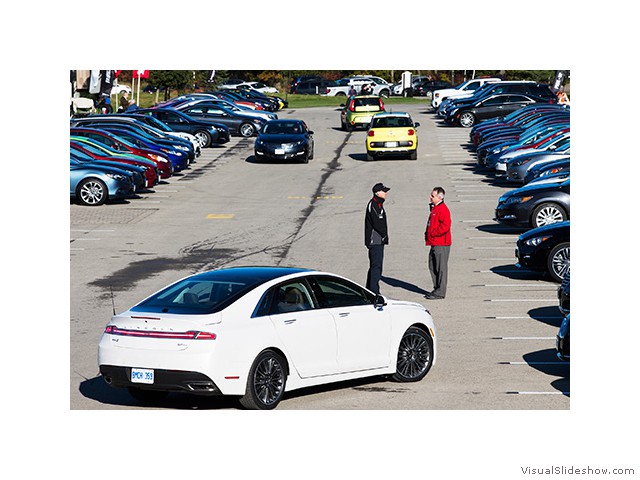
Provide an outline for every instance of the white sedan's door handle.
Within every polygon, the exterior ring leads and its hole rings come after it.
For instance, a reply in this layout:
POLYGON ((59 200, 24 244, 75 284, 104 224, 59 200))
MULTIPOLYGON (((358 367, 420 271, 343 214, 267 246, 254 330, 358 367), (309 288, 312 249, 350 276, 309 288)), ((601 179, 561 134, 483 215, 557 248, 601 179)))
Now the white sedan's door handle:
POLYGON ((350 315, 350 313, 348 312, 341 312, 343 313, 339 313, 340 318, 341 317, 345 317, 350 315))
POLYGON ((293 318, 294 319, 290 319, 284 320, 283 324, 284 322, 285 326, 287 324, 291 324, 297 321, 297 319, 293 318))

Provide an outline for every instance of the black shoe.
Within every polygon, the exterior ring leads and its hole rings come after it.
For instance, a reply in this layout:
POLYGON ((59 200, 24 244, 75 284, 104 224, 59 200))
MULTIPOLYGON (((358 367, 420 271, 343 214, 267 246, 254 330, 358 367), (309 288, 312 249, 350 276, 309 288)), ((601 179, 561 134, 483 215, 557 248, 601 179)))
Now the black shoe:
POLYGON ((438 295, 437 295, 432 292, 428 292, 423 296, 427 299, 433 300, 438 299, 443 299, 446 297, 438 295))

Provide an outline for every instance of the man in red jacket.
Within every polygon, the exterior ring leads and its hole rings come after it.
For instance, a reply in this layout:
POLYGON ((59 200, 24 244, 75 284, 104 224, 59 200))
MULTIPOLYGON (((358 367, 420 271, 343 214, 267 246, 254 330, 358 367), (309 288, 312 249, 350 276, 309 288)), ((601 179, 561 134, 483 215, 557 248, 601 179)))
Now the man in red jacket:
POLYGON ((445 298, 447 286, 448 274, 448 261, 451 243, 451 218, 450 211, 444 202, 445 190, 441 187, 435 187, 431 193, 430 200, 430 213, 425 233, 425 244, 430 247, 428 264, 434 287, 432 292, 428 292, 424 297, 428 299, 441 299, 445 298))

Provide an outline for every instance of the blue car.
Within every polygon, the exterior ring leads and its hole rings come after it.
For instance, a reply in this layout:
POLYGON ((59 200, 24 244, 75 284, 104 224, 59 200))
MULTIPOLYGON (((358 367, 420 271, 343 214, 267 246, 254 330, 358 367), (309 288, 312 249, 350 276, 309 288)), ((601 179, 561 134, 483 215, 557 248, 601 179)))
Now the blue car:
POLYGON ((118 161, 102 160, 94 159, 88 154, 82 151, 80 146, 71 142, 70 147, 70 160, 73 165, 83 165, 87 164, 110 167, 126 171, 132 174, 134 192, 137 192, 146 188, 147 184, 146 180, 147 174, 147 167, 134 164, 123 163, 118 161))
POLYGON ((168 148, 124 126, 108 124, 102 125, 102 124, 95 127, 106 131, 118 136, 118 137, 127 141, 139 148, 155 151, 167 157, 172 163, 174 172, 180 172, 189 166, 189 158, 187 154, 178 150, 168 148))
POLYGON ((70 163, 70 197, 76 199, 80 204, 88 206, 99 206, 110 200, 126 198, 133 196, 134 192, 134 186, 133 175, 129 172, 117 168, 86 163, 86 164, 79 163, 72 160, 70 163))
POLYGON ((146 138, 151 141, 171 150, 177 150, 187 155, 190 163, 194 160, 198 154, 194 145, 198 145, 193 136, 194 142, 186 138, 182 138, 183 134, 177 135, 173 132, 165 125, 153 118, 141 115, 134 118, 125 114, 110 114, 108 115, 92 115, 85 117, 73 119, 71 123, 72 126, 84 126, 94 128, 101 128, 107 124, 126 128, 146 138), (156 125, 152 125, 142 119, 148 119, 159 123, 165 127, 160 130, 156 125))

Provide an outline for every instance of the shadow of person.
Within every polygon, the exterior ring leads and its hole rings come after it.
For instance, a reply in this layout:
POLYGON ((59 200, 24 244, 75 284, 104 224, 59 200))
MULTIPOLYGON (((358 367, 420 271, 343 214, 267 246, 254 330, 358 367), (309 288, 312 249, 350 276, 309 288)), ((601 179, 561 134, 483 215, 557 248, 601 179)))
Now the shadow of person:
POLYGON ((429 292, 422 288, 410 283, 397 279, 385 276, 381 276, 381 281, 392 287, 401 288, 405 290, 423 295, 429 292))

